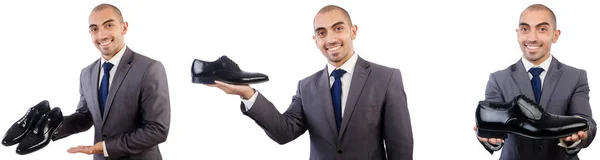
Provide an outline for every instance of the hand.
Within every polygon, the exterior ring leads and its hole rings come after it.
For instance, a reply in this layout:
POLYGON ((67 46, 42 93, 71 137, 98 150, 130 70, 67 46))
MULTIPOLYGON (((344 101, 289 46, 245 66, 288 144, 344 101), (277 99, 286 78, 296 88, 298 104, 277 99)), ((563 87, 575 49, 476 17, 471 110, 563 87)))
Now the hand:
POLYGON ((104 154, 103 147, 103 146, 102 142, 98 142, 93 146, 81 146, 81 145, 76 147, 72 147, 66 151, 72 154, 77 153, 84 153, 89 155, 92 154, 104 154))
POLYGON ((573 134, 570 136, 562 138, 561 139, 566 142, 575 142, 577 141, 586 139, 588 134, 587 135, 587 131, 579 131, 578 133, 574 134, 573 134))
POLYGON ((215 84, 207 84, 207 86, 214 87, 216 87, 222 90, 226 93, 229 94, 238 95, 245 99, 247 99, 251 98, 254 94, 255 90, 248 85, 234 85, 218 81, 215 81, 215 84))
MULTIPOLYGON (((478 136, 479 141, 484 142, 491 143, 489 144, 499 145, 499 144, 504 142, 504 140, 500 138, 486 138, 480 137, 478 136)), ((475 131, 477 131, 477 126, 474 126, 473 129, 475 131)))

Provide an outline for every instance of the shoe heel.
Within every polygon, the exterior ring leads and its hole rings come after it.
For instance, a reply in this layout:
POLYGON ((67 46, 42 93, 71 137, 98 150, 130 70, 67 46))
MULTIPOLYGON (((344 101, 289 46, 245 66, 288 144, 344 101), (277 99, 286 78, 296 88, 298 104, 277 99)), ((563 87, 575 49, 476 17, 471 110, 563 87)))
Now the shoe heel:
POLYGON ((477 134, 479 137, 488 138, 499 138, 503 139, 507 138, 507 134, 506 132, 496 131, 492 131, 483 129, 479 129, 477 130, 477 134))
POLYGON ((193 77, 192 80, 193 83, 206 84, 215 84, 215 82, 213 82, 217 79, 211 78, 207 78, 193 77))

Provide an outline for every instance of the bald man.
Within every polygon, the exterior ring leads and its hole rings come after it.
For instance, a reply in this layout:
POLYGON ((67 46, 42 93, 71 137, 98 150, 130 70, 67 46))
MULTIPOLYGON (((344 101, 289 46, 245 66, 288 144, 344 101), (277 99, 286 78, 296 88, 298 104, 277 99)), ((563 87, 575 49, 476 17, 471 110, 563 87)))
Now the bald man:
MULTIPOLYGON (((383 160, 387 159, 400 160, 413 160, 413 138, 409 111, 400 70, 383 66, 363 59, 353 50, 353 41, 357 33, 357 26, 352 24, 351 18, 342 7, 330 5, 322 8, 316 15, 313 22, 314 40, 316 45, 327 60, 325 68, 299 81, 297 92, 287 110, 282 115, 265 96, 248 85, 232 85, 217 81, 215 85, 210 85, 221 89, 228 94, 238 95, 242 97, 241 111, 256 122, 267 134, 271 139, 282 145, 294 140, 308 131, 310 135, 311 144, 310 159, 315 160, 383 160)), ((289 155, 290 158, 298 155, 289 155)), ((284 159, 289 157, 280 157, 284 159)))
POLYGON ((162 63, 132 51, 124 42, 124 36, 127 31, 128 23, 124 21, 120 11, 117 7, 109 4, 100 4, 93 9, 89 17, 89 31, 93 43, 100 52, 102 56, 81 71, 80 78, 80 101, 75 113, 64 117, 64 121, 54 134, 53 140, 58 140, 74 134, 89 130, 94 125, 94 146, 85 145, 68 149, 68 153, 83 153, 93 155, 94 160, 111 159, 132 159, 161 160, 162 156, 158 146, 162 142, 166 141, 170 124, 170 100, 166 74, 162 63))
POLYGON ((512 134, 508 134, 508 139, 477 137, 491 153, 502 149, 500 160, 555 160, 578 159, 577 154, 581 149, 589 146, 593 140, 596 133, 596 124, 593 119, 589 99, 589 89, 586 71, 562 63, 550 53, 552 44, 557 42, 561 32, 557 29, 555 13, 543 4, 535 4, 526 8, 521 14, 516 32, 519 44, 523 54, 519 61, 505 69, 491 74, 485 92, 486 101, 508 102, 518 95, 522 94, 535 101, 544 108, 546 112, 558 115, 580 116, 587 119, 590 129, 579 132, 569 136, 558 139, 542 140, 535 140, 512 134))

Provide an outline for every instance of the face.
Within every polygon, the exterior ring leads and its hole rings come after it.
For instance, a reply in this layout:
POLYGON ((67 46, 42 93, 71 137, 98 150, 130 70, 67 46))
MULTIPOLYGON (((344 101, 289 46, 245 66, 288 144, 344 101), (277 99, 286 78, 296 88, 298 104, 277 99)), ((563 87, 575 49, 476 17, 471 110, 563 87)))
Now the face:
POLYGON ((545 10, 527 10, 522 13, 519 26, 516 30, 518 37, 518 41, 524 57, 529 61, 537 65, 547 59, 550 55, 551 45, 556 42, 560 34, 560 30, 553 28, 553 23, 551 19, 551 13, 545 10))
POLYGON ((315 17, 314 24, 314 34, 313 38, 317 46, 325 57, 335 66, 339 66, 349 59, 354 53, 353 49, 353 45, 352 41, 355 39, 356 35, 357 29, 356 25, 351 26, 348 20, 340 10, 335 10, 325 13, 320 13, 315 17))
POLYGON ((124 36, 127 30, 127 22, 123 22, 111 8, 109 8, 100 11, 92 12, 89 17, 89 32, 91 36, 93 43, 96 47, 102 54, 105 58, 107 57, 109 58, 115 55, 118 51, 124 47, 124 36))

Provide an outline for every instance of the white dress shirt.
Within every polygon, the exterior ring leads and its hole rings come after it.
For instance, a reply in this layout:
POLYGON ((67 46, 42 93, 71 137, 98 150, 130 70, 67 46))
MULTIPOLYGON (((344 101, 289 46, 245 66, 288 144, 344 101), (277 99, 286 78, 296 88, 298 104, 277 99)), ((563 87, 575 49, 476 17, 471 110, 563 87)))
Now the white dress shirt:
MULTIPOLYGON (((342 75, 343 76, 339 79, 342 81, 342 93, 341 98, 342 98, 341 102, 342 102, 341 106, 342 116, 343 117, 344 112, 348 95, 348 94, 350 87, 352 76, 354 73, 354 68, 355 68, 358 57, 356 53, 354 55, 338 68, 346 71, 346 73, 342 75)), ((242 98, 242 101, 248 111, 251 108, 253 104, 256 99, 257 95, 258 92, 255 92, 255 93, 252 97, 247 100, 246 100, 242 98)), ((330 79, 330 87, 332 86, 334 82, 334 77, 330 74, 334 71, 332 70, 339 69, 329 63, 327 63, 328 75, 329 73, 330 79)))
MULTIPOLYGON (((112 83, 113 79, 121 59, 123 56, 125 49, 126 51, 127 46, 125 44, 124 47, 111 58, 112 59, 107 60, 102 57, 100 59, 100 63, 101 61, 99 68, 100 68, 98 84, 98 89, 99 89, 101 84, 102 78, 104 75, 104 70, 102 66, 104 63, 108 61, 108 62, 113 64, 114 65, 109 72, 110 76, 109 77, 109 83, 108 87, 110 92, 110 87, 112 83)), ((105 143, 106 142, 102 141, 104 156, 108 158, 108 154, 105 143)))
MULTIPOLYGON (((528 72, 529 77, 530 81, 533 77, 533 76, 530 72, 529 74, 529 69, 536 67, 536 68, 540 67, 544 69, 544 71, 539 75, 541 80, 541 86, 543 89, 544 81, 544 80, 553 58, 552 54, 549 58, 544 61, 539 65, 535 65, 523 57, 522 56, 522 61, 526 72, 528 72)), ((581 141, 581 140, 578 141, 569 146, 561 139, 559 139, 560 143, 558 145, 565 148, 573 148, 577 146, 581 141)))

